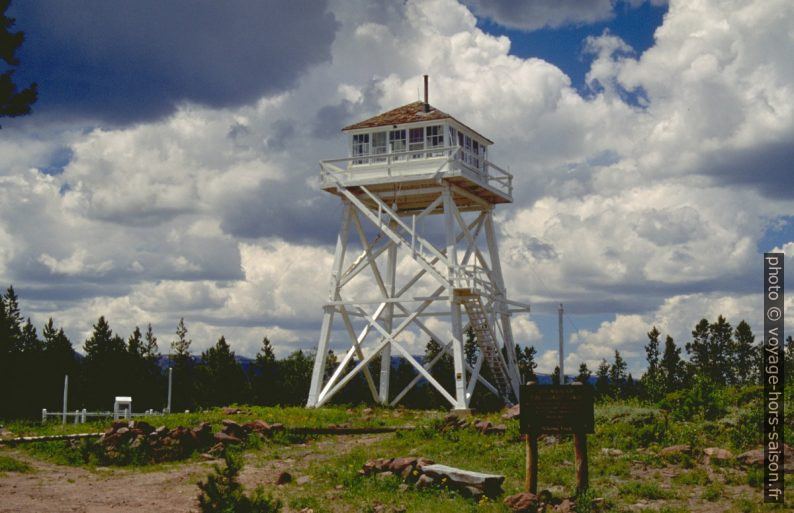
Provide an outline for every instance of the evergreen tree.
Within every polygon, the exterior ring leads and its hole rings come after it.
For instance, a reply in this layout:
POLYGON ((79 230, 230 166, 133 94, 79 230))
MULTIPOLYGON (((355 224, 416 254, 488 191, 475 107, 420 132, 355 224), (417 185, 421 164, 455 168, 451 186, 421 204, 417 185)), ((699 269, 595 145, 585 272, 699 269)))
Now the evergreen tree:
POLYGON ((732 355, 733 342, 732 337, 733 331, 731 326, 721 314, 716 322, 709 324, 707 319, 702 319, 696 326, 692 334, 692 341, 686 344, 687 353, 690 354, 690 372, 694 375, 700 375, 716 384, 723 384, 735 382, 735 377, 732 367, 733 360, 732 355))
POLYGON ((523 384, 532 381, 537 381, 537 377, 534 370, 537 366, 534 360, 536 353, 534 346, 527 346, 522 350, 519 345, 516 345, 516 359, 520 376, 523 384))
POLYGON ((172 351, 170 358, 173 375, 172 392, 172 411, 180 411, 186 409, 195 410, 198 405, 197 386, 194 361, 190 353, 190 347, 192 340, 188 338, 188 330, 184 322, 184 318, 181 318, 176 329, 176 339, 171 342, 172 351))
POLYGON ((278 362, 278 372, 280 379, 278 390, 278 396, 281 405, 305 405, 307 400, 313 368, 314 358, 314 353, 304 353, 301 349, 289 355, 287 358, 278 362))
POLYGON ((677 347, 672 337, 668 335, 666 338, 664 351, 660 367, 661 376, 663 387, 663 393, 666 394, 678 390, 683 383, 685 378, 685 370, 684 363, 680 356, 681 348, 677 347))
POLYGON ((655 326, 647 334, 649 341, 645 347, 646 357, 648 364, 648 369, 641 379, 642 384, 646 394, 651 400, 655 401, 661 398, 663 391, 662 373, 660 363, 660 356, 659 339, 660 333, 655 326))
MULTIPOLYGON (((434 365, 430 371, 431 376, 448 392, 454 396, 454 388, 453 373, 454 365, 451 354, 445 352, 434 365)), ((428 401, 431 406, 437 408, 447 406, 449 403, 438 392, 435 387, 428 385, 426 389, 429 395, 428 401)), ((443 348, 438 342, 431 338, 426 345, 425 352, 425 362, 431 362, 438 355, 442 352, 443 348)))
POLYGON ((113 404, 114 396, 132 396, 132 385, 130 381, 126 344, 122 338, 114 334, 104 316, 100 316, 94 327, 91 337, 85 341, 83 346, 85 354, 82 394, 85 407, 92 409, 109 410, 113 404))
POLYGON ((22 328, 21 349, 22 353, 18 362, 17 375, 15 382, 18 390, 23 391, 19 395, 21 409, 18 410, 18 415, 29 418, 35 416, 40 410, 46 395, 45 381, 40 378, 44 348, 44 344, 39 338, 36 329, 28 318, 22 328))
POLYGON ((473 328, 469 327, 466 332, 466 340, 464 346, 464 350, 465 358, 468 364, 473 367, 476 363, 477 357, 479 353, 479 348, 476 339, 476 335, 473 328))
MULTIPOLYGON (((62 405, 62 388, 64 380, 64 376, 68 375, 72 383, 76 385, 80 383, 79 366, 76 353, 62 328, 56 329, 52 318, 49 318, 42 331, 44 347, 42 364, 45 395, 41 407, 54 410, 62 405)), ((73 398, 76 394, 71 394, 73 398)))
POLYGON ((597 396, 600 398, 604 398, 610 395, 611 389, 609 377, 610 371, 610 366, 605 359, 602 359, 597 370, 596 376, 597 376, 595 387, 597 396))
MULTIPOLYGON (((784 365, 786 370, 784 374, 787 383, 794 383, 794 338, 790 334, 786 339, 785 344, 784 365)), ((763 353, 763 341, 759 345, 763 353)), ((758 375, 763 375, 761 370, 758 375)), ((761 358, 762 362, 763 358, 761 358)))
POLYGON ((273 406, 279 401, 276 392, 278 380, 278 368, 275 355, 270 341, 266 335, 262 341, 262 346, 257 354, 249 379, 252 384, 252 393, 255 403, 266 406, 273 406))
POLYGON ((614 392, 616 396, 621 396, 623 393, 627 375, 626 376, 627 365, 621 356, 618 350, 615 350, 614 362, 613 363, 609 370, 609 376, 611 383, 614 388, 614 392))
POLYGON ((246 381, 242 368, 235 358, 235 354, 231 349, 224 336, 221 336, 215 346, 211 347, 202 353, 198 372, 202 391, 202 406, 223 406, 244 401, 246 397, 246 381))
POLYGON ((15 69, 20 63, 16 56, 16 52, 24 40, 24 32, 10 32, 16 20, 6 16, 6 11, 10 4, 10 0, 0 0, 0 60, 4 61, 6 70, 0 76, 0 117, 14 117, 29 114, 31 105, 37 100, 37 87, 35 83, 20 91, 14 82, 13 77, 15 69))
POLYGON ((561 383, 560 367, 559 366, 555 366, 555 368, 552 374, 551 379, 553 385, 560 385, 561 383))
POLYGON ((587 385, 589 385, 589 381, 592 374, 586 363, 582 362, 579 367, 578 376, 575 378, 577 382, 587 385))
POLYGON ((151 330, 151 325, 149 324, 145 337, 137 326, 128 339, 127 344, 129 367, 132 372, 131 376, 134 392, 133 400, 138 405, 138 409, 161 408, 165 403, 165 397, 164 390, 165 380, 159 365, 156 340, 151 330))
POLYGON ((754 373, 758 366, 755 360, 757 353, 756 347, 754 347, 755 337, 749 325, 746 321, 742 320, 737 326, 734 333, 731 355, 733 361, 732 366, 735 383, 742 384, 749 383, 753 378, 754 373))

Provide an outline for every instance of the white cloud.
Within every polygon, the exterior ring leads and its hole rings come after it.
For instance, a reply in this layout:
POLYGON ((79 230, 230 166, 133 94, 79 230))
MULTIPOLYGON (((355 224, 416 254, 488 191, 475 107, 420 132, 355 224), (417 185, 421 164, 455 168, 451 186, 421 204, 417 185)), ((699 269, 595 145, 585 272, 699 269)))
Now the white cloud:
MULTIPOLYGON (((235 350, 252 355, 266 333, 281 353, 315 345, 341 210, 336 199, 316 190, 317 161, 347 154, 339 127, 417 98, 422 73, 430 73, 430 102, 495 140, 491 158, 515 174, 515 204, 496 208, 503 268, 512 298, 531 302, 537 313, 564 301, 567 311, 601 316, 605 321, 599 328, 574 332, 566 362, 569 375, 585 360, 592 369, 619 349, 636 371, 641 368, 645 334, 655 323, 683 344, 697 319, 724 314, 734 324, 744 318, 758 329, 757 244, 772 219, 793 215, 785 148, 794 134, 794 69, 791 65, 793 9, 788 1, 759 2, 738 6, 717 2, 672 2, 652 48, 638 56, 610 33, 586 42, 594 60, 587 80, 601 85, 584 98, 572 87, 570 78, 552 63, 509 55, 510 40, 480 32, 471 11, 451 0, 381 5, 337 1, 331 8, 341 25, 331 49, 333 63, 313 66, 294 88, 240 108, 215 110, 184 105, 170 118, 127 128, 33 133, 9 131, 0 142, 0 280, 14 284, 39 325, 51 314, 78 342, 87 336, 96 317, 105 314, 120 334, 149 321, 170 340, 178 318, 185 315, 198 351, 226 334, 235 350), (31 168, 45 168, 53 153, 65 147, 72 154, 61 175, 50 176, 31 168), (770 160, 770 145, 784 145, 776 161, 770 160), (628 93, 640 94, 640 105, 626 101, 628 93)), ((608 1, 579 10, 533 11, 523 27, 586 22, 612 15, 608 1)), ((534 317, 517 316, 512 324, 518 342, 539 344, 542 365, 556 364, 556 351, 547 351, 534 317)), ((400 338, 414 351, 422 353, 427 336, 412 329, 400 338)), ((351 281, 351 294, 378 296, 370 280, 351 281)), ((439 320, 427 323, 445 337, 449 327, 439 320)), ((397 267, 401 278, 413 271, 406 258, 397 267)))

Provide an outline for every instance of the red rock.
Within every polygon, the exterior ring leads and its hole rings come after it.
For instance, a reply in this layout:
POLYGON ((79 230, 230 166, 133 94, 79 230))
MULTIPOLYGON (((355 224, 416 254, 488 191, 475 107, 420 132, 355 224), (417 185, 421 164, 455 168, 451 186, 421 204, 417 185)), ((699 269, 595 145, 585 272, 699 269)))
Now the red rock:
POLYGON ((407 467, 412 467, 416 466, 417 458, 413 457, 403 457, 401 458, 396 458, 389 464, 389 469, 396 474, 400 474, 407 467))
POLYGON ((214 440, 221 443, 226 444, 239 444, 243 442, 240 439, 236 437, 223 432, 218 432, 214 434, 214 440))
POLYGON ((690 455, 692 450, 691 445, 685 444, 678 444, 680 445, 675 445, 664 448, 659 452, 660 456, 670 456, 684 454, 690 455))
POLYGON ((504 503, 515 513, 533 513, 537 512, 538 500, 537 496, 529 492, 522 492, 508 497, 504 499, 504 503))
POLYGON ((755 449, 753 450, 747 451, 737 456, 737 460, 739 460, 742 464, 750 466, 763 466, 764 462, 764 449, 755 449))
POLYGON ((520 417, 520 404, 516 404, 506 410, 506 411, 502 416, 502 418, 508 420, 515 419, 520 417))
POLYGON ((231 407, 226 407, 222 409, 223 414, 226 415, 233 415, 243 413, 239 408, 231 407))
POLYGON ((707 465, 712 461, 727 461, 733 459, 734 455, 729 451, 721 448, 713 447, 705 448, 704 451, 705 457, 704 461, 707 465))

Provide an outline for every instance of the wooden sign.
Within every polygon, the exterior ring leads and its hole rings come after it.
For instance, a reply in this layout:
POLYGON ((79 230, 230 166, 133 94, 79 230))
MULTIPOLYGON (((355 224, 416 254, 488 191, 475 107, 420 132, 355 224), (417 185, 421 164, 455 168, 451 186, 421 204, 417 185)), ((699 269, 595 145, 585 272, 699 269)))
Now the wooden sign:
POLYGON ((520 433, 525 434, 575 434, 594 433, 594 420, 593 389, 589 386, 563 385, 522 385, 520 391, 520 433))
POLYGON ((538 472, 538 449, 537 442, 539 434, 574 434, 575 464, 577 491, 588 489, 588 466, 586 433, 594 433, 594 408, 592 387, 579 384, 563 385, 538 385, 533 382, 521 386, 519 399, 520 407, 520 432, 525 435, 526 447, 526 478, 525 491, 537 494, 538 472))

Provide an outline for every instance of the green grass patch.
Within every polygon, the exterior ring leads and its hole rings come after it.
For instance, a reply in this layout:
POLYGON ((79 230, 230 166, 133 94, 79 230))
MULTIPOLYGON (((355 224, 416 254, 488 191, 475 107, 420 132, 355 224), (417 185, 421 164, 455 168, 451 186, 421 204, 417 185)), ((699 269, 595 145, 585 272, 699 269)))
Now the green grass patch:
POLYGON ((680 474, 673 477, 673 482, 680 485, 697 485, 704 486, 710 483, 710 479, 707 472, 701 468, 696 468, 696 469, 685 471, 680 474))
POLYGON ((33 471, 33 468, 28 464, 11 457, 7 456, 0 456, 0 473, 5 472, 9 472, 28 473, 33 471))
POLYGON ((630 499, 649 499, 647 500, 672 499, 676 495, 671 491, 662 489, 655 482, 643 481, 630 481, 619 486, 619 494, 630 499))
POLYGON ((719 500, 723 496, 724 492, 724 486, 720 483, 713 482, 706 486, 701 495, 702 499, 712 502, 719 500))

